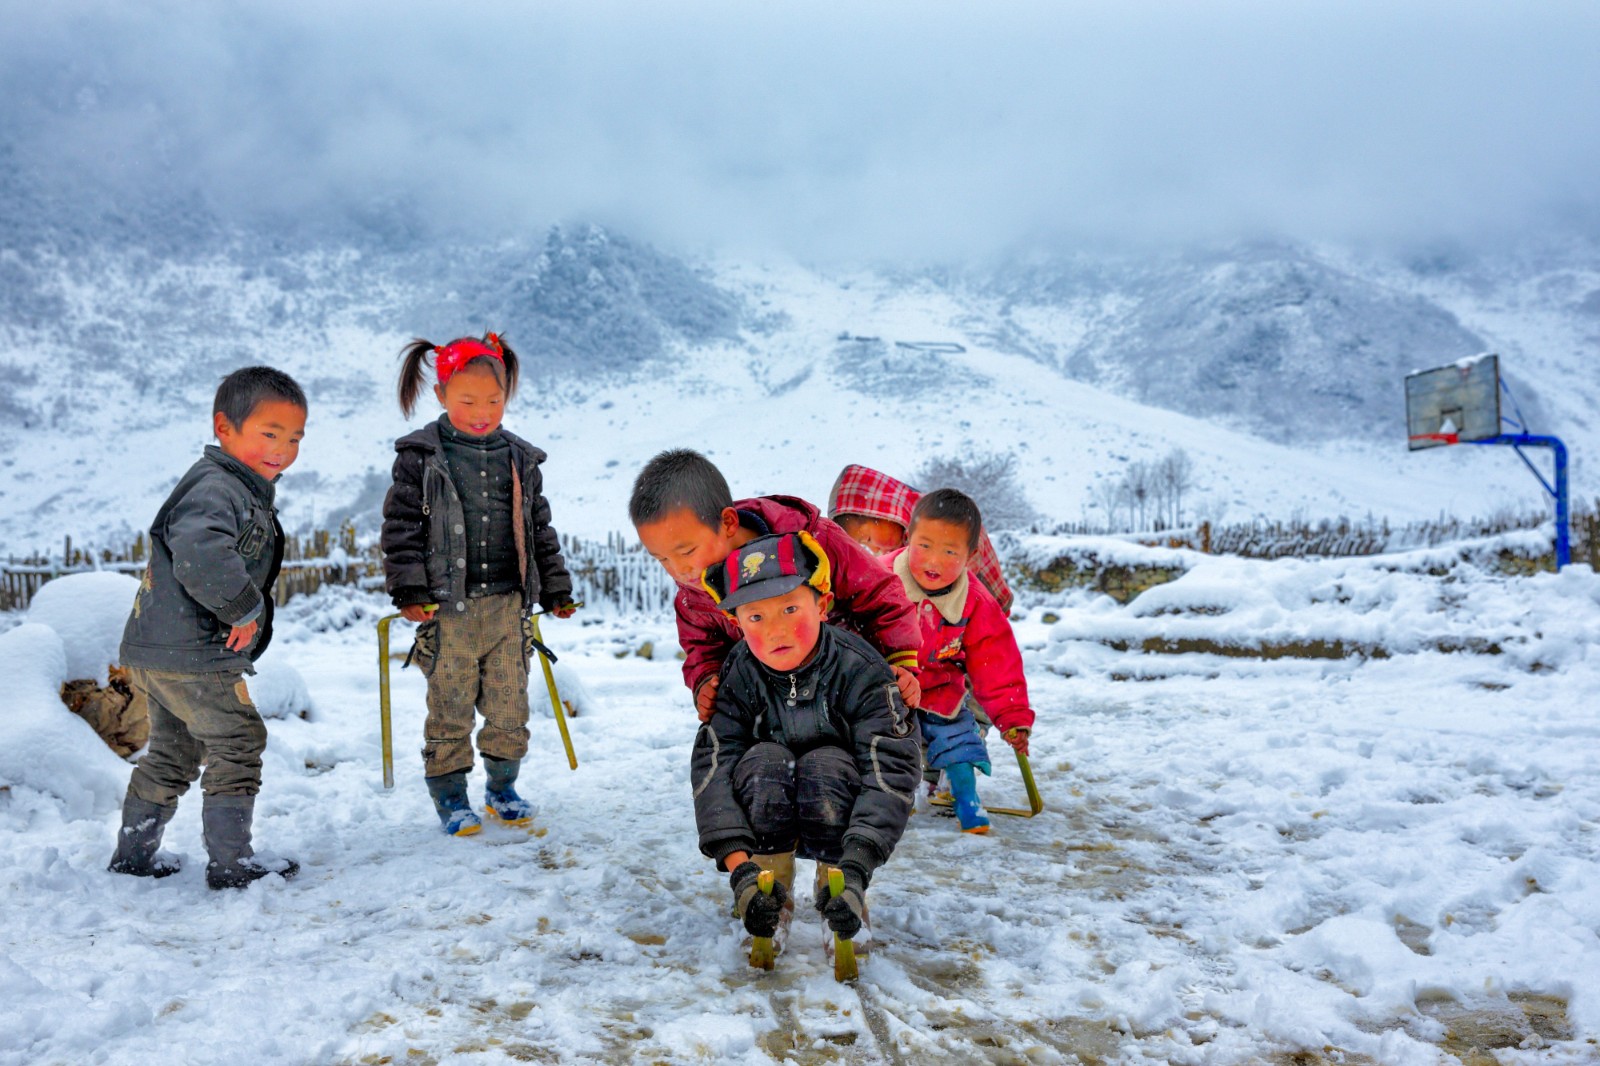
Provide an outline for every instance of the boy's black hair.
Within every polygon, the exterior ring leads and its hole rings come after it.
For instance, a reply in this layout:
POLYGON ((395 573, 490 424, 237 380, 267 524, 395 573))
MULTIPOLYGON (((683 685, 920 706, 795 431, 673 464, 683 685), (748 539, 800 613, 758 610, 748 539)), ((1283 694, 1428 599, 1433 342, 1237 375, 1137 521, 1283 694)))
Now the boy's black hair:
POLYGON ((942 488, 922 495, 914 506, 910 520, 912 530, 922 519, 935 519, 963 527, 967 531, 968 547, 970 553, 978 548, 982 526, 981 513, 975 501, 965 494, 954 488, 942 488))
POLYGON ((636 476, 629 502, 629 515, 635 527, 651 523, 680 508, 687 507, 698 520, 714 529, 720 524, 722 511, 733 504, 731 492, 723 475, 706 457, 690 449, 672 449, 656 454, 636 476))
POLYGON ((227 375, 219 385, 214 398, 213 413, 223 415, 233 427, 240 428, 262 401, 275 399, 290 403, 304 410, 309 410, 303 389, 287 374, 272 367, 256 366, 238 369, 227 375))

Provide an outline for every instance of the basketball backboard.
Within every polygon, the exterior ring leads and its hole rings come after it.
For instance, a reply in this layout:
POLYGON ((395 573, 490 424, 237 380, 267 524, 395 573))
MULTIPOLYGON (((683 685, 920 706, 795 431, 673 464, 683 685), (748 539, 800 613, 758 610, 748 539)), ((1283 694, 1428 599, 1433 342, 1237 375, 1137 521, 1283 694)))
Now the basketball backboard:
POLYGON ((1408 375, 1405 380, 1409 450, 1415 450, 1493 438, 1502 434, 1498 355, 1484 354, 1459 361, 1447 366, 1408 375))

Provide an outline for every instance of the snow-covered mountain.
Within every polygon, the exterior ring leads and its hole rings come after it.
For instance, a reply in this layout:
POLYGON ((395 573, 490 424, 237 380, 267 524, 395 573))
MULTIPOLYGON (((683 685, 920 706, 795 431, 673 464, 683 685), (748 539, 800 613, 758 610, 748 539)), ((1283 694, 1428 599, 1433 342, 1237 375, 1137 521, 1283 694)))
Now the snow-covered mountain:
POLYGON ((0 158, 0 359, 9 387, 0 393, 0 547, 15 553, 60 542, 114 540, 144 526, 166 489, 207 439, 210 393, 226 369, 260 361, 285 367, 306 385, 313 404, 303 459, 283 482, 284 517, 295 527, 353 518, 370 528, 387 478, 391 441, 406 429, 392 401, 396 353, 407 339, 504 329, 530 363, 507 424, 552 452, 547 477, 559 528, 591 535, 625 527, 625 495, 634 470, 658 448, 686 444, 712 453, 738 492, 790 491, 819 500, 844 462, 867 461, 906 477, 932 455, 1014 451, 1035 509, 1062 521, 1094 516, 1096 485, 1136 461, 1184 448, 1196 464, 1196 501, 1211 518, 1367 513, 1401 519, 1543 505, 1537 486, 1510 454, 1491 448, 1408 455, 1404 447, 1402 376, 1482 350, 1497 350, 1536 429, 1563 434, 1575 453, 1574 494, 1596 492, 1581 457, 1600 443, 1600 381, 1589 355, 1600 336, 1600 249, 1581 240, 1529 254, 1407 260, 1261 241, 1179 253, 1024 256, 984 268, 823 270, 788 262, 679 257, 590 225, 483 244, 423 235, 399 205, 311 237, 304 230, 230 229, 180 198, 127 213, 53 197, 0 158))

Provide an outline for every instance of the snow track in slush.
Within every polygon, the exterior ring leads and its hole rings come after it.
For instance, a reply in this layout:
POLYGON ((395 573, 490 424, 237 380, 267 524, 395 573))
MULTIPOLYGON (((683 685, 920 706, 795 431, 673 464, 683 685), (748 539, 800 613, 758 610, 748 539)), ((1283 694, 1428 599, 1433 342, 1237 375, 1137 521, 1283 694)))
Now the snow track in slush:
MULTIPOLYGON (((536 715, 522 791, 541 805, 534 833, 489 826, 475 839, 444 838, 420 782, 421 678, 395 671, 396 790, 381 789, 371 624, 322 633, 289 621, 282 653, 303 673, 317 708, 311 720, 272 721, 256 845, 301 859, 301 879, 222 896, 203 888, 197 794, 184 801, 165 844, 189 860, 179 876, 152 883, 104 874, 117 816, 64 821, 54 800, 23 788, 0 794, 0 888, 7 907, 0 971, 0 1063, 264 1062, 287 1063, 1436 1063, 1479 1023, 1503 1063, 1595 1062, 1600 1021, 1600 779, 1594 720, 1600 665, 1592 653, 1555 672, 1524 673, 1491 656, 1421 654, 1365 663, 1182 658, 1182 675, 1121 682, 1136 657, 1113 656, 1068 678, 1045 669, 1055 652, 1036 613, 1021 627, 1039 720, 1033 764, 1047 810, 1032 820, 997 816, 989 837, 964 836, 938 812, 922 811, 870 890, 875 944, 855 988, 834 983, 802 861, 794 931, 774 973, 750 970, 728 911, 728 884, 696 851, 686 766, 695 726, 676 660, 631 655, 643 640, 676 647, 664 622, 551 623, 545 634, 585 682, 595 709, 570 723, 581 769, 568 772, 553 721, 536 715)), ((1014 762, 996 741, 991 803, 1024 805, 1014 762)))

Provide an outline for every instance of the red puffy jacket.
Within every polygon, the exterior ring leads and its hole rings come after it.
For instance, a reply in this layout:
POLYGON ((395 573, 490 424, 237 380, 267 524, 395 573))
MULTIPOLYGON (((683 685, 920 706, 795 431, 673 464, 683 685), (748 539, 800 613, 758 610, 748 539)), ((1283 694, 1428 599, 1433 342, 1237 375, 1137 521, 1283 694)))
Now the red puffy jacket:
POLYGON ((911 576, 905 549, 883 558, 913 604, 918 618, 921 636, 919 680, 922 690, 920 709, 949 719, 959 712, 969 677, 974 697, 1002 732, 1014 727, 1032 728, 1035 715, 1030 706, 1020 651, 1007 617, 986 587, 966 573, 943 595, 931 598, 911 576))
MULTIPOLYGON (((809 531, 829 557, 834 602, 829 619, 859 633, 893 665, 916 670, 919 638, 914 612, 898 580, 833 521, 822 516, 814 505, 791 496, 766 496, 734 502, 742 524, 763 534, 809 531)), ((704 588, 679 585, 674 602, 680 643, 686 654, 682 672, 691 691, 719 671, 730 650, 742 637, 736 623, 717 607, 704 588)))

